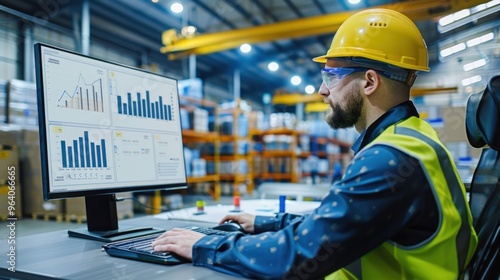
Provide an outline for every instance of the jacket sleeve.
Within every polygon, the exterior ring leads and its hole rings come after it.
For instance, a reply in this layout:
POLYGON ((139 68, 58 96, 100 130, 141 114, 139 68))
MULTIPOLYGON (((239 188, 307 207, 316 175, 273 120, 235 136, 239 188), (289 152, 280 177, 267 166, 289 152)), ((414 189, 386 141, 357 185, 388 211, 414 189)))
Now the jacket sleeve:
POLYGON ((256 216, 254 225, 255 229, 254 228, 254 233, 260 233, 268 231, 276 231, 281 229, 287 226, 297 219, 301 220, 305 217, 301 215, 296 215, 285 213, 278 213, 275 217, 265 216, 256 216))

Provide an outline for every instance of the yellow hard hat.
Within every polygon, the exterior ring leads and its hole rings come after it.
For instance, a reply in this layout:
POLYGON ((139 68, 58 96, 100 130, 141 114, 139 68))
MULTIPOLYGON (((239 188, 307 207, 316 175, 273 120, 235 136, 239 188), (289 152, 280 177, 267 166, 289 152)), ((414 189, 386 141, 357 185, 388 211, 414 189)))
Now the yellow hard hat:
POLYGON ((408 18, 404 15, 394 10, 377 8, 365 10, 357 13, 348 18, 340 27, 336 33, 327 54, 313 59, 316 62, 325 63, 328 58, 359 57, 384 63, 406 69, 421 71, 429 71, 428 62, 428 53, 426 44, 421 34, 415 24, 408 18))

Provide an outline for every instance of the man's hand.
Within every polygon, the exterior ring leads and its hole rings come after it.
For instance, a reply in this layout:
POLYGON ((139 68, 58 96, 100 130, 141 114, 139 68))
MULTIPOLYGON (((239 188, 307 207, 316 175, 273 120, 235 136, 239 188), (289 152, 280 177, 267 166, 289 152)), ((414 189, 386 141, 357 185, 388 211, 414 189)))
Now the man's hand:
POLYGON ((228 221, 232 221, 237 223, 241 225, 245 231, 249 233, 253 233, 255 229, 254 227, 255 221, 255 215, 250 214, 246 213, 241 213, 243 214, 231 214, 227 215, 221 220, 219 224, 221 224, 228 221))
POLYGON ((155 251, 166 251, 174 253, 178 255, 187 259, 192 260, 192 251, 193 245, 205 235, 191 230, 178 228, 175 228, 166 232, 156 239, 152 244, 155 251))

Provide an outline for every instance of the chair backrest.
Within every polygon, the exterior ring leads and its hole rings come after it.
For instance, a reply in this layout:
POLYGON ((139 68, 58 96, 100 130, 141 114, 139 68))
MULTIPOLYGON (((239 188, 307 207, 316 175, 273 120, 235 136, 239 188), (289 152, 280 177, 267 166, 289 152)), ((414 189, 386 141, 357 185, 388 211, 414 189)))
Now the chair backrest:
POLYGON ((474 227, 478 236, 478 243, 476 251, 469 265, 466 276, 470 279, 500 279, 500 257, 498 257, 500 250, 500 136, 500 76, 495 76, 490 79, 484 91, 470 96, 467 104, 466 119, 466 127, 468 140, 473 147, 479 148, 483 148, 481 155, 470 185, 470 203, 472 215, 474 219, 474 227))
POLYGON ((479 217, 489 198, 491 197, 500 176, 500 153, 493 149, 487 148, 482 151, 471 182, 470 195, 470 204, 472 215, 474 219, 474 223, 477 224, 479 217))
POLYGON ((486 173, 487 169, 497 174, 499 166, 499 159, 500 153, 492 149, 484 149, 480 158, 490 163, 495 162, 494 166, 498 169, 489 169, 491 166, 481 164, 481 159, 478 165, 474 177, 479 173, 479 180, 472 179, 471 185, 470 204, 474 219, 474 227, 478 236, 478 242, 476 251, 468 270, 469 279, 499 279, 500 273, 500 259, 498 255, 500 251, 500 186, 499 177, 493 182, 493 177, 486 173))

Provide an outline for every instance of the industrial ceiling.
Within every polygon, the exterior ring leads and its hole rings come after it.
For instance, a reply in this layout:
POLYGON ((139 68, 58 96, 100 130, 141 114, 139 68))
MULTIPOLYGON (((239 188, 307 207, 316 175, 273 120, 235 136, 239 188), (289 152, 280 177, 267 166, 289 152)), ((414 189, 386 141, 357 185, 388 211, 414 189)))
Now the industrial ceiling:
POLYGON ((237 92, 240 97, 256 104, 261 102, 263 93, 272 93, 279 90, 287 92, 302 93, 306 84, 312 84, 317 88, 321 82, 319 72, 321 66, 311 61, 313 57, 324 54, 327 50, 335 31, 345 18, 357 10, 380 6, 398 10, 414 20, 426 40, 430 53, 430 66, 439 63, 439 47, 442 42, 453 41, 459 33, 489 24, 498 29, 499 13, 493 13, 466 23, 460 27, 445 33, 438 32, 438 18, 488 1, 473 0, 429 0, 413 1, 362 0, 357 4, 351 4, 346 0, 177 0, 185 6, 182 14, 174 14, 169 10, 173 0, 45 0, 0 0, 2 10, 22 17, 27 21, 43 20, 49 28, 61 28, 78 33, 76 21, 80 18, 83 4, 89 4, 90 40, 95 40, 124 49, 143 58, 136 66, 147 61, 161 64, 180 77, 187 78, 193 73, 207 84, 227 91, 230 97, 237 92), (180 31, 186 25, 198 28, 193 38, 183 38, 180 31), (252 52, 245 54, 238 49, 242 43, 252 44, 252 52), (291 86, 290 79, 294 74, 303 78, 299 86, 291 86), (273 60, 281 65, 278 71, 270 72, 267 65, 273 60))

